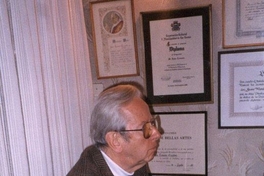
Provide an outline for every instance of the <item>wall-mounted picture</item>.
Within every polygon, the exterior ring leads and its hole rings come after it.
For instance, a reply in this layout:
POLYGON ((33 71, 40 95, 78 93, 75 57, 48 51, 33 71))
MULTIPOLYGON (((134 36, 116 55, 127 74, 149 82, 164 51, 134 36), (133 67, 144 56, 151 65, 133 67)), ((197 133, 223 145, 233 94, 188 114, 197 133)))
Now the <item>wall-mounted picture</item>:
POLYGON ((147 96, 150 104, 190 103, 212 103, 212 78, 211 71, 212 67, 211 54, 211 5, 207 6, 188 9, 162 11, 142 12, 143 31, 144 35, 145 58, 146 74, 147 96))
POLYGON ((103 78, 109 78, 125 76, 133 76, 138 75, 138 61, 136 48, 135 43, 134 26, 133 11, 133 5, 131 0, 116 0, 114 1, 96 1, 90 2, 92 24, 93 34, 93 40, 95 51, 95 57, 97 69, 97 75, 98 79, 103 78))
POLYGON ((206 130, 207 112, 203 111, 197 112, 188 112, 166 113, 158 113, 160 122, 159 125, 159 130, 161 131, 162 135, 157 153, 153 160, 149 163, 149 167, 152 174, 152 176, 157 175, 173 175, 177 176, 184 175, 196 175, 203 176, 207 175, 207 139, 206 130))
POLYGON ((228 51, 219 52, 219 128, 251 128, 264 127, 264 49, 254 49, 250 50, 228 51))
POLYGON ((264 7, 263 0, 223 0, 223 47, 226 48, 244 47, 251 46, 257 46, 264 45, 264 7))

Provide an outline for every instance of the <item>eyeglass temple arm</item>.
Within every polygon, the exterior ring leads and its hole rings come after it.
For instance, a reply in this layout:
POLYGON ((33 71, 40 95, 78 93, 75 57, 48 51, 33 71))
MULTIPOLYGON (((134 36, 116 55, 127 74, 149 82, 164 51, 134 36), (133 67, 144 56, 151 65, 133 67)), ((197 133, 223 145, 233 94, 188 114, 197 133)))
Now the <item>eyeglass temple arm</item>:
POLYGON ((135 129, 131 130, 120 130, 120 132, 131 131, 142 131, 142 129, 135 129))

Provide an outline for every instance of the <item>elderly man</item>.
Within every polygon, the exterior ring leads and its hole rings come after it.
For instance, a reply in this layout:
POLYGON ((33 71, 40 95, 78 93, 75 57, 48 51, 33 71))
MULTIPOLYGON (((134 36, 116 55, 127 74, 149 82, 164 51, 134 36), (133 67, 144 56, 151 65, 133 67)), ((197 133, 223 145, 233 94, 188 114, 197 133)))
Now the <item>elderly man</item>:
POLYGON ((157 128, 155 126, 155 119, 151 114, 148 106, 144 101, 142 92, 135 86, 130 84, 124 84, 111 87, 105 90, 100 94, 91 116, 91 120, 90 129, 91 137, 94 141, 94 145, 87 147, 83 152, 79 160, 67 175, 70 176, 79 176, 83 175, 94 176, 127 176, 131 175, 138 176, 144 176, 148 175, 147 167, 147 163, 152 160, 156 153, 161 135, 157 128))

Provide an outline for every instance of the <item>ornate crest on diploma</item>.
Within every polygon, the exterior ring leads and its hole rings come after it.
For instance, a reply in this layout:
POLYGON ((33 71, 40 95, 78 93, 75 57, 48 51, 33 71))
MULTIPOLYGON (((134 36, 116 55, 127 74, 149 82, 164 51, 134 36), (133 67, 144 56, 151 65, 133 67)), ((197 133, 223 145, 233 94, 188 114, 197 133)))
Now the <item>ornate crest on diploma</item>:
POLYGON ((180 29, 181 24, 177 21, 175 21, 171 24, 172 30, 173 31, 179 31, 180 29))

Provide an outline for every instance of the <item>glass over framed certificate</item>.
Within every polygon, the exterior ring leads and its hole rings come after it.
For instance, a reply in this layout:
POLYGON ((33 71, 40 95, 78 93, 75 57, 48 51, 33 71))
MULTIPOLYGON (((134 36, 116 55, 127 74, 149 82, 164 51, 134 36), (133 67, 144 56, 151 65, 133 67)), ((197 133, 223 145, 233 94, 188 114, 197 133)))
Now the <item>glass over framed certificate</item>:
POLYGON ((223 51, 218 53, 219 57, 219 124, 219 128, 264 128, 264 49, 251 49, 249 50, 223 51))
POLYGON ((160 121, 159 128, 162 135, 160 141, 159 147, 156 155, 153 160, 149 162, 149 167, 152 175, 164 175, 162 174, 171 175, 194 175, 207 176, 207 138, 206 131, 207 111, 199 111, 197 112, 188 112, 166 113, 158 113, 160 121))
POLYGON ((136 40, 134 33, 135 30, 133 14, 133 5, 132 0, 115 0, 113 1, 94 1, 90 2, 92 26, 93 32, 93 42, 95 50, 95 57, 97 69, 97 78, 109 78, 127 76, 135 76, 139 74, 137 53, 136 40))
POLYGON ((223 0, 223 48, 236 48, 240 47, 259 46, 264 45, 264 5, 263 0, 223 0))
POLYGON ((211 5, 208 6, 190 9, 164 11, 142 12, 143 30, 144 35, 145 55, 147 94, 148 98, 151 104, 177 103, 212 102, 211 73, 211 26, 210 22, 211 16, 211 5))

